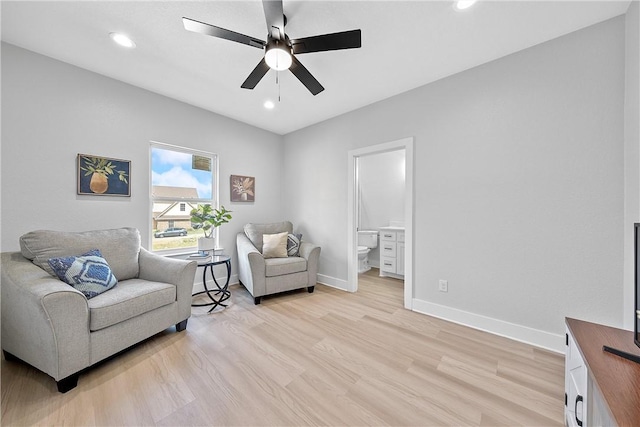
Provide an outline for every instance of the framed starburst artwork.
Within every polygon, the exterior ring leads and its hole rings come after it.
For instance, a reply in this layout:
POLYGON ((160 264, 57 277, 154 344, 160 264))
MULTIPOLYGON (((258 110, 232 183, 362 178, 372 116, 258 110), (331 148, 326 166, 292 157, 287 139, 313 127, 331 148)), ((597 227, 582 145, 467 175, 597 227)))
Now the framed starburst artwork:
POLYGON ((255 178, 249 176, 231 175, 230 179, 231 189, 230 193, 231 195, 231 202, 255 202, 255 178))

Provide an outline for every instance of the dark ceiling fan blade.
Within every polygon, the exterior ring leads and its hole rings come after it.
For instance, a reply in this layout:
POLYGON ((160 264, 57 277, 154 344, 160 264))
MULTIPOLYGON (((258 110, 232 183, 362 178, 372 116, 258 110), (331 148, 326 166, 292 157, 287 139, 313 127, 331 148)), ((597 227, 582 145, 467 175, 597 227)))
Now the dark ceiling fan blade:
POLYGON ((285 24, 282 0, 263 0, 263 7, 265 15, 268 34, 273 37, 279 40, 285 40, 285 24))
POLYGON ((240 87, 247 89, 254 89, 255 87, 269 70, 270 68, 266 63, 264 57, 262 59, 254 69, 240 87))
POLYGON ((357 30, 353 30, 335 33, 321 35, 291 40, 292 48, 294 54, 299 54, 326 51, 355 48, 361 48, 361 29, 357 30))
POLYGON ((186 30, 202 34, 224 39, 244 44, 262 49, 265 46, 266 42, 252 37, 229 30, 205 23, 188 18, 183 17, 183 23, 186 30))
POLYGON ((295 56, 292 56, 292 64, 290 70, 300 81, 314 96, 323 91, 325 89, 297 59, 295 56))

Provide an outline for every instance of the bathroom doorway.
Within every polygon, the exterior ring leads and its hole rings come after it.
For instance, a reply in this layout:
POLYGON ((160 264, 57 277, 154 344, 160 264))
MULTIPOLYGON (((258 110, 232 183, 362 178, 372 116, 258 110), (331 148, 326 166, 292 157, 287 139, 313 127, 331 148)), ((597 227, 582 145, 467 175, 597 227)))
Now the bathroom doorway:
MULTIPOLYGON (((403 247, 404 259, 395 259, 399 264, 396 271, 403 273, 404 281, 403 300, 405 308, 411 309, 413 294, 413 158, 413 137, 349 151, 348 225, 349 229, 348 238, 349 261, 348 266, 348 290, 356 292, 358 288, 358 271, 362 269, 362 260, 358 260, 358 227, 367 228, 372 223, 376 229, 382 226, 380 216, 388 216, 388 223, 383 225, 391 227, 393 237, 398 239, 397 245, 403 247), (388 161, 396 165, 389 168, 388 174, 401 173, 397 168, 400 163, 404 168, 404 188, 395 191, 404 193, 404 197, 396 200, 393 195, 389 195, 390 203, 403 203, 404 209, 390 209, 380 208, 383 212, 373 212, 366 204, 361 203, 365 189, 361 194, 359 167, 380 168, 380 161, 388 161)), ((380 267, 378 260, 380 260, 379 249, 383 240, 379 240, 378 248, 369 250, 370 262, 373 267, 380 267)), ((370 193, 378 185, 387 186, 377 177, 365 177, 370 193)), ((389 183, 388 187, 394 188, 398 183, 389 183)), ((385 175, 382 169, 379 175, 385 175)))

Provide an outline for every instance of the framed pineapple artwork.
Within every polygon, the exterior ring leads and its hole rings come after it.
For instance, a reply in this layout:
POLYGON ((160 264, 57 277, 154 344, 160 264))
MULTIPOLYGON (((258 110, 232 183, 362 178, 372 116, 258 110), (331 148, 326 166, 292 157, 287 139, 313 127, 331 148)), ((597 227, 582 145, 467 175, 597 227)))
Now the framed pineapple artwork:
POLYGON ((84 195, 121 196, 130 197, 130 183, 131 161, 84 154, 77 154, 77 194, 84 195))
POLYGON ((255 202, 255 178, 248 176, 231 175, 230 179, 231 183, 231 202, 255 202))

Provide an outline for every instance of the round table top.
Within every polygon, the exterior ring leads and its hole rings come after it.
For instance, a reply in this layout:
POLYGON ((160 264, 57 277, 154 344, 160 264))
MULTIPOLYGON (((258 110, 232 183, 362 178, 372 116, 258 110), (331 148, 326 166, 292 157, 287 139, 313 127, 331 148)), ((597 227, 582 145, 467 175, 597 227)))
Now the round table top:
POLYGON ((219 254, 217 255, 209 255, 205 257, 196 257, 186 256, 184 259, 191 261, 197 261, 199 266, 208 265, 216 265, 226 263, 230 261, 231 257, 225 254, 219 254))

